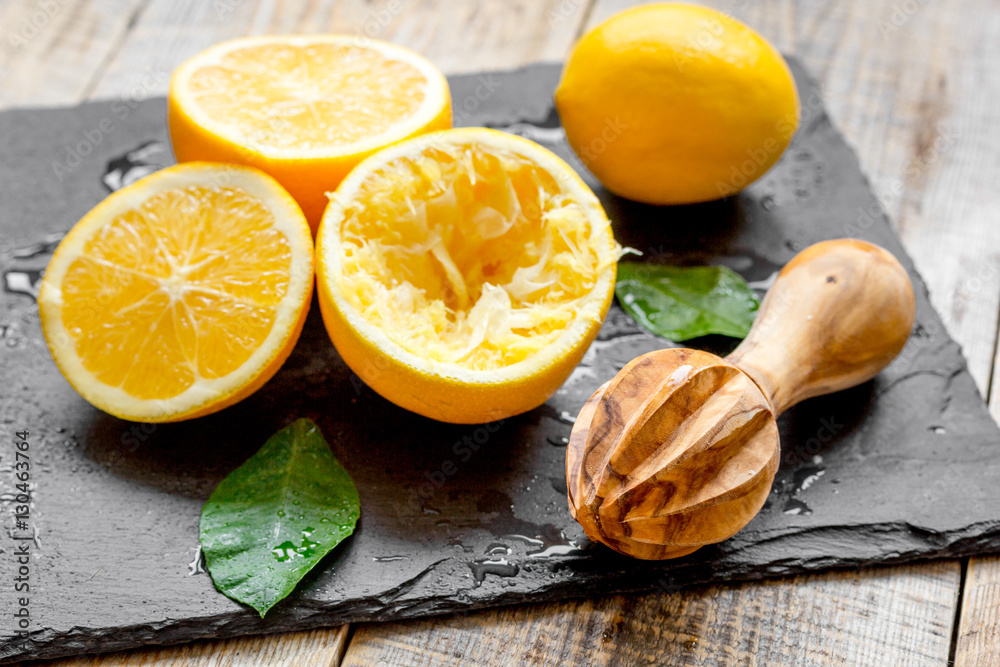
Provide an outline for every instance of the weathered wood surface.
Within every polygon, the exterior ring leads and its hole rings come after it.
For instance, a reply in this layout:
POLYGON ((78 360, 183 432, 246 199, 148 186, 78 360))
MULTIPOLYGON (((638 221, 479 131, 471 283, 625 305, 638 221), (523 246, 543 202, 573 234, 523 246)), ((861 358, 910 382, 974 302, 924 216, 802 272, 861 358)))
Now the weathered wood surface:
POLYGON ((83 656, 50 663, 62 667, 186 667, 194 665, 217 667, 257 667, 261 665, 272 667, 335 667, 340 664, 347 646, 348 625, 335 628, 274 635, 266 635, 225 640, 196 642, 178 647, 142 650, 98 656, 83 656))
MULTIPOLYGON (((995 188, 1000 150, 1000 124, 993 122, 1000 103, 1000 12, 991 0, 958 0, 948 3, 853 0, 845 2, 713 0, 709 3, 754 26, 784 51, 797 54, 820 80, 832 117, 858 151, 861 162, 931 290, 932 301, 963 348, 983 395, 1000 384, 995 367, 1000 306, 1000 227, 992 218, 1000 207, 1000 192, 995 188)), ((499 610, 454 618, 360 627, 348 650, 345 664, 434 664, 464 660, 469 664, 549 664, 581 656, 600 664, 943 664, 955 632, 957 664, 1000 664, 997 613, 1000 602, 1000 558, 971 561, 961 611, 955 624, 961 567, 955 562, 816 576, 727 588, 499 610)), ((0 7, 0 106, 66 104, 93 97, 143 97, 164 92, 170 68, 210 43, 242 34, 299 31, 345 31, 399 42, 424 52, 447 72, 512 67, 535 60, 561 60, 579 32, 633 2, 617 0, 561 0, 464 3, 406 0, 360 1, 198 0, 6 0, 0 7)), ((308 664, 313 651, 283 636, 218 642, 129 655, 130 664, 229 664, 249 651, 266 651, 271 664, 308 664)), ((343 639, 343 629, 317 632, 330 647, 343 639)), ((1000 390, 990 396, 994 416, 1000 415, 1000 390)), ((89 664, 123 664, 119 655, 89 664)), ((857 211, 856 223, 864 226, 866 211, 857 211)))
POLYGON ((734 587, 714 587, 680 593, 627 596, 550 605, 501 609, 485 613, 412 622, 361 626, 355 633, 343 662, 344 667, 375 665, 426 666, 451 664, 503 666, 542 665, 668 665, 672 666, 772 665, 944 665, 948 651, 959 571, 951 562, 854 572, 826 574, 734 587))

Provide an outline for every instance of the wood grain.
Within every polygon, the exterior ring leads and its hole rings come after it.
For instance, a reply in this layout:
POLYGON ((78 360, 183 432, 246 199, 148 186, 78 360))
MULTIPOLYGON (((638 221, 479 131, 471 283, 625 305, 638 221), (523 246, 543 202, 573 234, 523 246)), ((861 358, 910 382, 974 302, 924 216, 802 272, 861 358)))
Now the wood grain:
POLYGON ((908 273, 891 253, 876 245, 855 239, 836 239, 816 243, 802 250, 783 267, 762 303, 749 334, 725 360, 707 352, 683 348, 660 349, 634 358, 588 400, 578 415, 567 447, 566 472, 570 510, 590 538, 626 555, 648 560, 676 558, 732 537, 751 521, 767 500, 779 462, 780 449, 776 417, 801 400, 854 387, 876 376, 901 352, 909 337, 915 318, 915 297, 908 273))
MULTIPOLYGON (((1000 108, 1000 73, 994 65, 1000 57, 1000 12, 991 0, 901 3, 897 0, 848 0, 752 2, 748 0, 713 0, 704 3, 729 13, 762 33, 783 52, 797 55, 818 80, 824 92, 824 103, 835 123, 858 153, 861 165, 930 289, 931 299, 953 337, 960 342, 981 392, 985 395, 996 350, 998 313, 1000 309, 1000 225, 995 224, 995 213, 1000 205, 1000 189, 993 187, 1000 153, 1000 127, 992 110, 1000 108)), ((615 12, 638 3, 627 0, 597 0, 587 23, 592 27, 615 12)), ((865 210, 845 213, 843 233, 865 223, 865 210)), ((803 100, 804 113, 810 108, 810 100, 803 100)))
POLYGON ((772 406, 747 374, 712 353, 684 348, 670 348, 653 351, 634 359, 589 399, 578 415, 567 447, 566 472, 570 510, 591 540, 598 541, 623 554, 649 560, 676 558, 735 535, 758 513, 768 497, 779 462, 779 436, 772 406))
MULTIPOLYGON (((831 115, 850 141, 931 289, 931 296, 952 335, 963 345, 976 381, 985 394, 995 357, 1000 296, 1000 226, 993 220, 1000 196, 995 186, 1000 135, 994 112, 1000 105, 1000 15, 989 0, 957 0, 947 3, 902 3, 892 0, 782 0, 763 4, 746 0, 715 0, 710 3, 749 23, 786 51, 797 54, 822 83, 831 115)), ((937 563, 857 573, 839 573, 681 593, 505 609, 446 619, 361 627, 348 653, 347 664, 434 664, 458 662, 456 652, 473 664, 548 664, 573 661, 590 664, 944 664, 960 571, 956 563, 937 563)), ((20 50, 0 53, 0 106, 69 103, 85 98, 128 95, 149 68, 166 71, 201 48, 226 37, 267 32, 351 30, 417 47, 449 73, 563 58, 577 31, 634 2, 577 0, 464 3, 406 0, 397 2, 253 0, 59 0, 61 11, 20 50), (384 21, 389 5, 403 7, 384 21)), ((972 559, 964 602, 957 664, 985 665, 1000 652, 995 609, 1000 606, 1000 559, 972 559)), ((285 648, 271 655, 277 663, 297 655, 284 637, 242 639, 131 653, 129 657, 161 655, 180 664, 227 664, 256 642, 285 648), (194 654, 195 646, 216 646, 219 653, 194 654)), ((7 31, 45 0, 5 0, 0 5, 0 23, 7 31)), ((994 391, 993 414, 1000 416, 1000 404, 994 391)), ((145 92, 163 92, 164 83, 145 92)), ((862 210, 852 220, 863 225, 862 210)))
MULTIPOLYGON (((114 97, 143 84, 143 66, 158 72, 168 72, 189 57, 217 41, 250 34, 298 32, 338 32, 392 41, 419 51, 449 74, 493 68, 510 68, 540 60, 561 59, 577 33, 582 16, 574 14, 564 18, 552 18, 561 3, 573 0, 490 0, 473 3, 457 3, 446 0, 379 0, 374 2, 321 0, 308 3, 258 0, 214 0, 210 2, 191 0, 151 0, 92 90, 92 97, 114 97)), ((164 94, 169 81, 165 78, 150 92, 164 94)))
POLYGON ((943 665, 947 654, 959 572, 950 562, 853 573, 834 573, 733 587, 715 587, 666 595, 624 596, 540 606, 505 608, 489 612, 413 622, 359 626, 344 658, 343 667, 386 665, 412 667, 450 664, 494 666, 551 665, 662 665, 681 666, 745 665, 810 667, 817 665, 943 665))
MULTIPOLYGON (((1000 43, 996 15, 972 29, 959 16, 984 16, 988 8, 982 0, 921 7, 918 14, 894 18, 892 0, 873 2, 751 2, 737 0, 706 3, 735 15, 763 33, 781 48, 802 58, 826 91, 825 103, 834 120, 858 151, 860 161, 931 289, 932 302, 945 319, 949 333, 962 343, 978 385, 984 390, 988 382, 995 346, 1000 284, 969 283, 969 267, 996 267, 1000 228, 987 222, 998 194, 986 191, 985 167, 997 152, 998 131, 982 113, 989 100, 998 109, 999 84, 985 91, 964 71, 969 67, 994 83, 998 77, 985 73, 987 51, 1000 43), (878 30, 883 17, 893 29, 878 30), (954 232, 956 220, 968 227, 954 232), (993 45, 981 44, 992 35, 993 45)), ((691 594, 699 602, 680 608, 715 619, 714 627, 727 641, 748 647, 729 661, 716 652, 694 663, 678 644, 644 656, 670 664, 944 664, 947 660, 960 578, 958 562, 911 566, 898 580, 884 571, 826 575, 691 594), (768 607, 768 621, 750 627, 739 617, 743 610, 759 608, 773 591, 790 603, 781 609, 768 607), (933 620, 918 607, 929 579, 939 583, 941 595, 933 620), (797 622, 811 605, 824 605, 831 622, 814 624, 797 622), (906 636, 891 652, 879 653, 886 635, 906 627, 906 636), (812 647, 815 652, 804 659, 786 646, 812 647), (849 612, 853 600, 868 600, 869 609, 849 612), (778 646, 763 660, 754 652, 762 646, 778 646), (854 612, 862 619, 855 623, 837 622, 854 612), (847 641, 856 651, 830 649, 847 641), (720 608, 737 609, 728 617, 720 608)), ((365 627, 356 632, 344 664, 434 664, 432 656, 460 655, 471 664, 545 664, 567 655, 569 638, 553 629, 552 614, 576 625, 576 605, 548 605, 534 617, 523 610, 483 612, 475 620, 365 627), (509 639, 501 650, 481 635, 488 631, 509 639)), ((598 0, 592 7, 574 10, 588 16, 588 28, 635 1, 598 0)), ((641 597, 635 613, 658 620, 659 604, 675 604, 676 595, 641 597)), ((635 625, 623 626, 623 643, 641 646, 649 634, 630 634, 635 625)), ((844 219, 844 235, 850 235, 850 225, 864 224, 864 210, 844 219)))
POLYGON ((835 239, 814 244, 801 251, 784 266, 762 302, 750 332, 726 360, 750 375, 767 397, 777 415, 805 399, 854 387, 876 376, 896 358, 906 344, 913 327, 916 306, 913 288, 908 273, 893 255, 877 245, 856 239, 835 239))
POLYGON ((74 103, 85 97, 93 84, 95 76, 104 69, 145 4, 145 0, 6 0, 0 6, 0 108, 10 106, 37 106, 74 103))
POLYGON ((955 666, 984 667, 1000 665, 1000 556, 988 558, 973 558, 969 560, 963 593, 963 601, 956 643, 955 666))
POLYGON ((85 656, 43 663, 48 667, 187 667, 194 665, 217 667, 257 667, 264 664, 273 667, 335 667, 339 665, 347 645, 348 629, 347 625, 336 628, 264 636, 237 638, 228 640, 196 642, 181 646, 142 650, 97 656, 85 656))

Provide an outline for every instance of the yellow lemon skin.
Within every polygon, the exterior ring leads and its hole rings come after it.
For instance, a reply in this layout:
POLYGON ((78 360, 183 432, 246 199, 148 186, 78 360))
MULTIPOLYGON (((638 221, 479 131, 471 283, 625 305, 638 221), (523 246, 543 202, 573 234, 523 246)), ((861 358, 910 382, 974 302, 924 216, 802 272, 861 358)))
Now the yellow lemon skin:
POLYGON ((792 74, 779 52, 759 34, 731 17, 712 9, 678 3, 647 4, 616 14, 584 36, 573 49, 555 94, 555 102, 569 142, 579 157, 608 190, 623 197, 650 204, 691 204, 730 196, 761 176, 780 158, 799 124, 799 100, 792 74))

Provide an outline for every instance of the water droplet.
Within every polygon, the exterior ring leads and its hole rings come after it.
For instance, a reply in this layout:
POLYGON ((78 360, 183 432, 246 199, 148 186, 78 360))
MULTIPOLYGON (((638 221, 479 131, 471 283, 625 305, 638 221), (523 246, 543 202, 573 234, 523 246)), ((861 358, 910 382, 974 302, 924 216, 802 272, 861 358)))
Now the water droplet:
POLYGON ((511 549, 506 544, 500 543, 493 543, 486 547, 485 553, 492 556, 501 555, 508 555, 511 553, 511 549))
POLYGON ((372 557, 372 560, 379 563, 401 561, 404 560, 408 560, 408 556, 396 555, 390 556, 372 557))
POLYGON ((19 294, 27 296, 33 299, 37 299, 39 287, 43 273, 42 271, 29 271, 14 270, 3 273, 3 282, 5 291, 14 294, 19 294))
POLYGON ((468 563, 477 587, 482 584, 486 576, 491 574, 499 577, 506 578, 512 577, 517 575, 519 571, 518 565, 510 562, 504 558, 494 560, 482 559, 468 563))
POLYGON ((569 542, 568 544, 552 545, 542 550, 528 553, 529 558, 537 559, 542 558, 549 558, 555 556, 561 556, 578 555, 583 553, 579 546, 573 542, 569 542))
POLYGON ((775 270, 765 278, 761 280, 752 281, 748 281, 747 285, 752 289, 763 291, 769 290, 776 280, 778 275, 779 271, 775 270))
POLYGON ((312 527, 302 530, 302 541, 301 545, 296 545, 288 539, 271 551, 278 562, 284 562, 296 558, 307 558, 315 555, 315 548, 319 544, 309 539, 313 531, 312 527))
POLYGON ((187 576, 193 576, 199 574, 205 573, 203 551, 202 546, 199 545, 196 551, 192 562, 187 565, 188 571, 187 576))
POLYGON ((101 182, 108 190, 114 192, 133 183, 137 180, 158 170, 169 163, 169 150, 163 141, 147 140, 125 153, 114 157, 108 161, 101 182))
POLYGON ((790 515, 809 515, 813 513, 806 503, 796 498, 789 498, 786 502, 783 508, 783 513, 790 515))
POLYGON ((935 425, 930 427, 929 430, 935 434, 940 435, 946 434, 947 431, 944 427, 935 425))
POLYGON ((502 539, 503 539, 520 541, 530 546, 539 548, 544 547, 544 540, 516 534, 501 535, 502 539))
POLYGON ((689 651, 696 651, 698 644, 698 638, 694 637, 683 644, 684 648, 689 651))
POLYGON ((565 436, 550 436, 546 438, 548 444, 557 447, 567 447, 569 440, 569 438, 565 436))
POLYGON ((65 235, 64 231, 46 235, 42 241, 10 251, 10 257, 14 259, 28 259, 43 254, 51 254, 65 235))
POLYGON ((819 478, 825 474, 825 470, 819 470, 813 474, 807 476, 803 479, 798 488, 797 491, 803 491, 807 489, 816 482, 819 478))

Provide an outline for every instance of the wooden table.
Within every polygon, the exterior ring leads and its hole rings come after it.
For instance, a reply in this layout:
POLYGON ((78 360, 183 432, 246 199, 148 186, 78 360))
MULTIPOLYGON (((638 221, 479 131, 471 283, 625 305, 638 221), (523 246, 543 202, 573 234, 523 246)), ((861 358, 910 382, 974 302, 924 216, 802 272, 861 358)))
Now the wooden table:
MULTIPOLYGON (((1000 558, 973 558, 687 591, 507 608, 450 617, 214 642, 51 663, 61 665, 437 665, 657 664, 662 665, 946 665, 1000 665, 1000 558)), ((714 0, 710 3, 755 27, 785 52, 798 55, 821 82, 832 118, 849 140, 931 290, 931 298, 953 336, 962 344, 974 377, 996 416, 1000 415, 1000 373, 996 373, 1000 296, 1000 7, 995 0, 714 0)), ((580 33, 633 2, 622 0, 489 0, 481 2, 385 0, 1 0, 0 107, 72 104, 87 99, 165 94, 170 70, 184 59, 217 41, 247 34, 297 32, 349 32, 400 42, 425 54, 448 73, 562 60, 580 33)))

